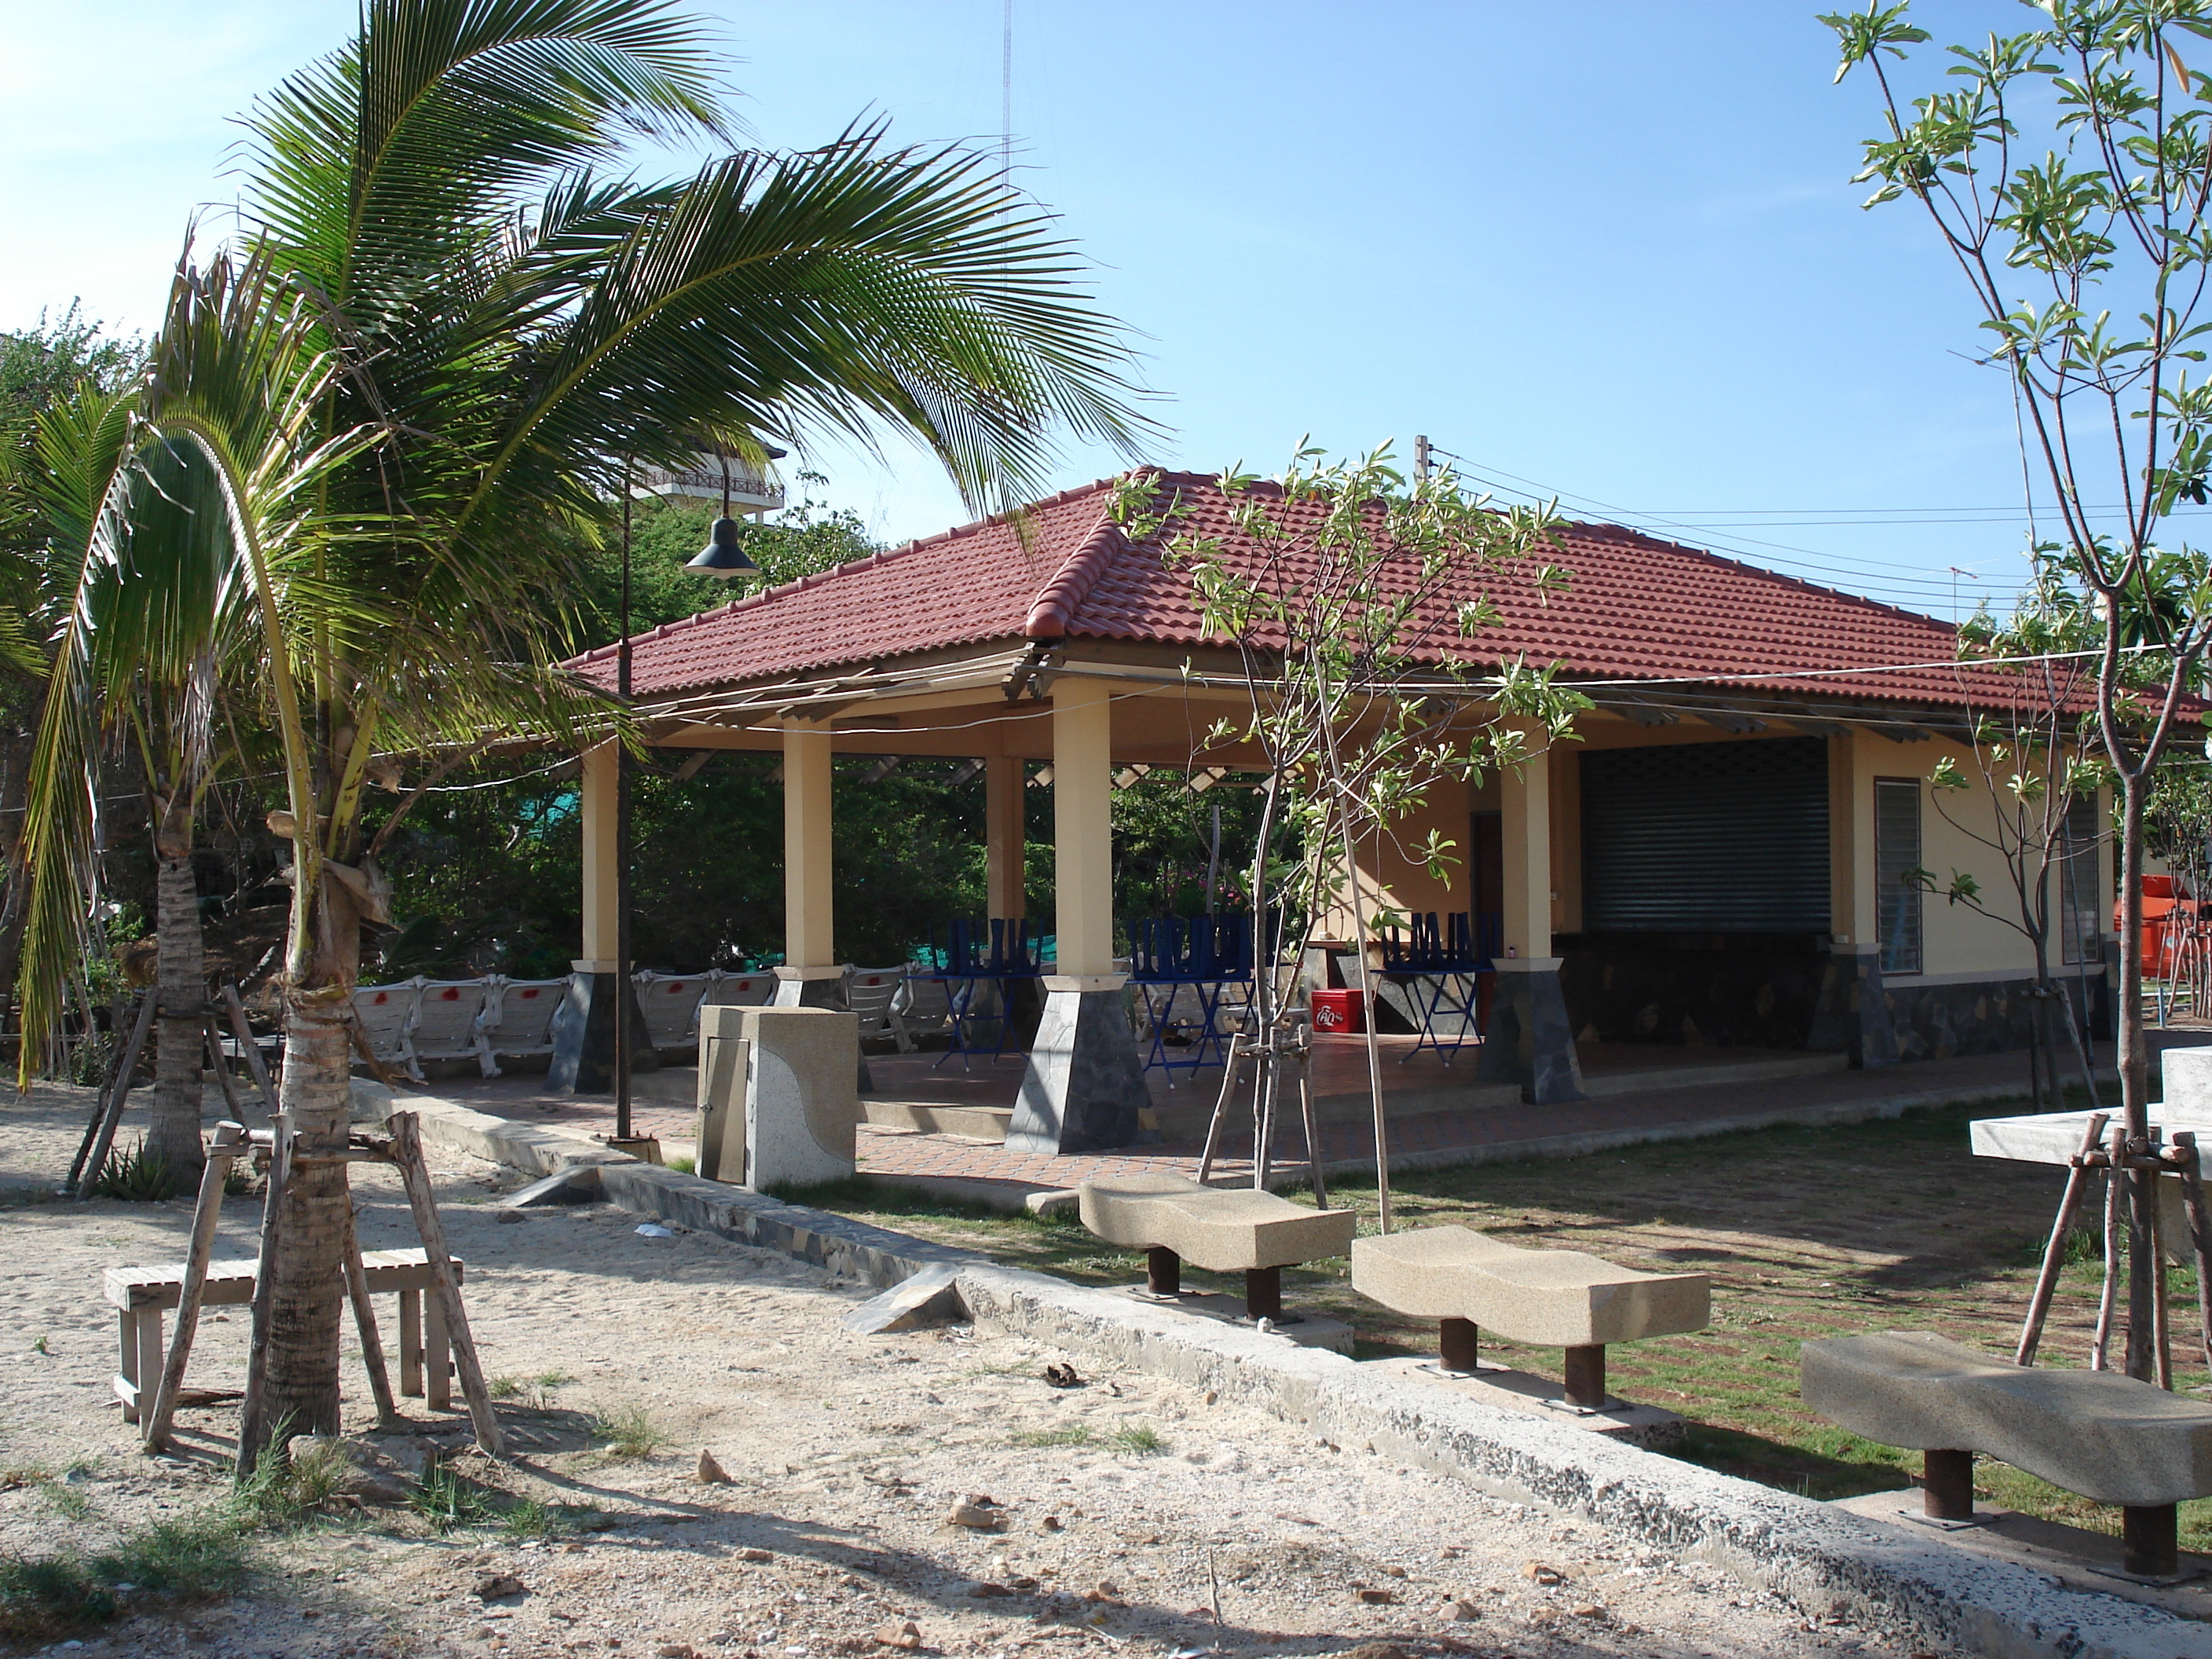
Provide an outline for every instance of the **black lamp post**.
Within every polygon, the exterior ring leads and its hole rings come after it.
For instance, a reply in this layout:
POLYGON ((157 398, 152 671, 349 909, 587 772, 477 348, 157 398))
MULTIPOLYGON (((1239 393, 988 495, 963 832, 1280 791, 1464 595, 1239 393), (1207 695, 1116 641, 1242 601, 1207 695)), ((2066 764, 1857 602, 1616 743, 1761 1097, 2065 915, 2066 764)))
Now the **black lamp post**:
POLYGON ((713 522, 708 545, 684 567, 689 570, 726 580, 759 568, 743 552, 738 526, 731 514, 732 478, 727 452, 717 450, 722 480, 722 501, 720 516, 713 522))
MULTIPOLYGON (((617 744, 616 760, 615 861, 617 921, 616 1002, 613 1051, 616 1102, 616 1141, 633 1139, 631 1078, 634 992, 631 981, 629 893, 631 849, 631 801, 627 747, 617 744)), ((759 568, 743 551, 737 524, 731 515, 732 477, 727 453, 717 449, 722 479, 722 512, 711 528, 709 544, 684 568, 727 580, 759 568)), ((625 456, 623 471, 623 504, 617 660, 617 693, 626 708, 633 695, 631 635, 633 515, 634 487, 630 459, 625 456)))

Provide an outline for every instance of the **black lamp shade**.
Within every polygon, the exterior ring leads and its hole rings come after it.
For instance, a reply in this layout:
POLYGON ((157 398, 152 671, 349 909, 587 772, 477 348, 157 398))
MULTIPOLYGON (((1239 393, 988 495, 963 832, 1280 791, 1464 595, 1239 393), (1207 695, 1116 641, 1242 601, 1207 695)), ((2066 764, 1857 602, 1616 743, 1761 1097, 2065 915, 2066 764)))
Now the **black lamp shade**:
POLYGON ((759 568, 742 550, 737 521, 726 514, 714 520, 708 544, 686 564, 685 569, 727 580, 759 568))

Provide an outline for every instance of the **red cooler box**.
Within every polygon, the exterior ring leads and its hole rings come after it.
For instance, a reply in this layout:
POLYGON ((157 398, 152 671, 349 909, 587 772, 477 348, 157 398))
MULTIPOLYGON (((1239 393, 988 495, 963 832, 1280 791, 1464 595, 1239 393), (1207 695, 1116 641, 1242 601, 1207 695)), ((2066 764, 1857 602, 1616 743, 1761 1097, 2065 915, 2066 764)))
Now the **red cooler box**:
POLYGON ((1358 988, 1316 990, 1310 993, 1314 1031, 1318 1035, 1338 1035, 1356 1034, 1364 1031, 1364 992, 1358 988))

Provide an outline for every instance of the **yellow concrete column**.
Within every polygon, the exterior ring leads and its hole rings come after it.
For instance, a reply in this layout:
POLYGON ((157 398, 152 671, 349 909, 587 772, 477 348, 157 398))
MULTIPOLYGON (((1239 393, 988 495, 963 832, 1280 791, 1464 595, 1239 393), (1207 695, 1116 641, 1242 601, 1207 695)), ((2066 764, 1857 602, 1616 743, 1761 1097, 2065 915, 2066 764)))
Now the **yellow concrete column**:
MULTIPOLYGON (((1525 958, 1547 958, 1552 956, 1553 899, 1550 756, 1543 752, 1526 761, 1517 772, 1509 769, 1501 777, 1504 905, 1503 933, 1508 954, 1525 958)), ((1532 736, 1532 742, 1544 741, 1540 733, 1532 736)))
POLYGON ((1849 931, 1855 945, 1879 948, 1880 939, 1875 869, 1874 767, 1866 747, 1875 739, 1855 733, 1844 743, 1850 758, 1840 786, 1847 794, 1850 827, 1851 905, 1847 921, 1831 921, 1834 931, 1849 931))
POLYGON ((834 965, 832 873, 832 749, 828 727, 800 721, 786 721, 783 731, 786 937, 786 966, 793 969, 825 969, 834 965))
POLYGON ((1828 738, 1828 757, 1830 860, 1830 932, 1836 945, 1875 944, 1871 934, 1862 936, 1858 917, 1860 892, 1871 886, 1871 869, 1860 870, 1861 833, 1855 783, 1856 762, 1853 735, 1844 732, 1828 738))
POLYGON ((1053 688, 1057 969, 1060 975, 1100 975, 1113 972, 1112 862, 1110 823, 1111 781, 1111 708, 1109 689, 1100 682, 1065 676, 1053 688))
POLYGON ((616 969, 619 921, 616 834, 617 769, 616 744, 611 741, 586 750, 581 757, 580 801, 583 878, 581 955, 577 971, 612 973, 616 969))
POLYGON ((1025 844, 1024 764, 1019 757, 1001 756, 987 758, 987 876, 988 915, 995 918, 1020 918, 1025 915, 1025 844))

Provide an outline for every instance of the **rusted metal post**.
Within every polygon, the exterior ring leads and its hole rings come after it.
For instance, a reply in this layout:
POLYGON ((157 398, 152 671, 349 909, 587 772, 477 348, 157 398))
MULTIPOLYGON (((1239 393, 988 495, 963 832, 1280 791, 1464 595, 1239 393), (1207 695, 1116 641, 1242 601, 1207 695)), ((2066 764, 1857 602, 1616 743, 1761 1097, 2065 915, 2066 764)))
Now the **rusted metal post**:
POLYGON ((2122 1572, 2127 1576, 2154 1580, 2172 1578, 2179 1571, 2178 1505, 2124 1506, 2122 1572))
POLYGON ((2015 1355, 2015 1365, 2027 1366, 2033 1364, 2063 1261, 2066 1243, 2090 1176, 2090 1159, 2102 1139, 2109 1115, 2094 1112, 2087 1121, 2081 1148, 2074 1157, 2015 1355))
POLYGON ((1970 1449, 1929 1449, 1923 1452, 1923 1511, 1929 1518, 1948 1521, 1970 1521, 1974 1517, 1973 1455, 1970 1449))
POLYGON ((1479 1328, 1474 1322, 1462 1318, 1447 1317, 1439 1321, 1439 1354, 1441 1368, 1448 1371, 1471 1375, 1479 1370, 1479 1328))
POLYGON ((1245 1274, 1247 1316, 1255 1321, 1264 1318, 1279 1322, 1283 1316, 1281 1290, 1281 1267, 1248 1268, 1245 1274))
POLYGON ((1565 1351, 1564 1378, 1565 1399, 1570 1405, 1594 1411, 1603 1410, 1607 1403, 1606 1351, 1603 1345, 1569 1346, 1565 1351))
POLYGON ((1180 1296, 1182 1261, 1178 1254, 1169 1248, 1154 1246, 1148 1249, 1146 1261, 1147 1291, 1155 1297, 1171 1297, 1180 1296))

